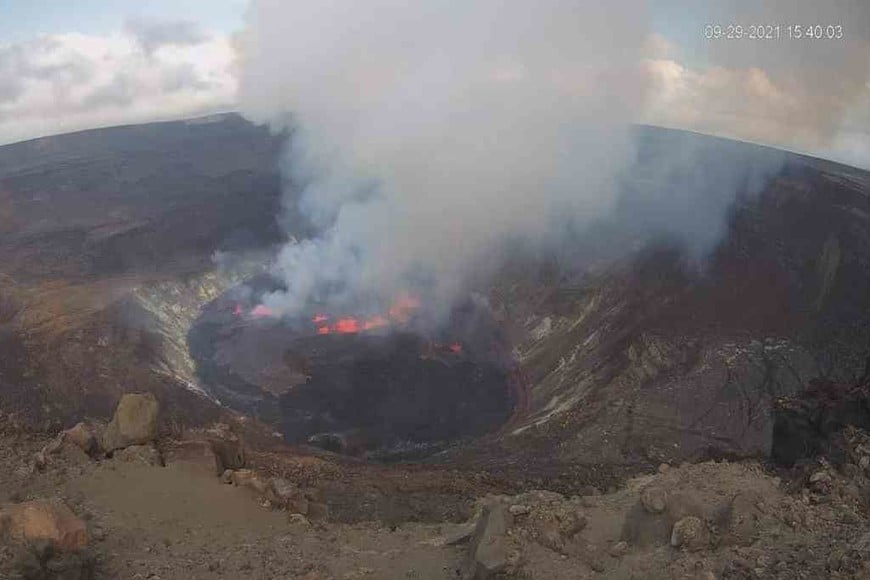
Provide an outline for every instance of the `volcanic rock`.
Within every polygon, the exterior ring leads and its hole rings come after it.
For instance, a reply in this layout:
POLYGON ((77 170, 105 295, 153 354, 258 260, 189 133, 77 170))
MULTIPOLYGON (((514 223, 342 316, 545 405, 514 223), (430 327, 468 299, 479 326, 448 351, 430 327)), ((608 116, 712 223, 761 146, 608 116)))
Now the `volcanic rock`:
POLYGON ((27 544, 19 554, 14 564, 14 568, 20 577, 28 579, 87 580, 94 578, 95 558, 87 550, 75 552, 68 552, 56 550, 52 544, 44 539, 27 544))
POLYGON ((685 549, 691 551, 699 550, 706 546, 708 542, 708 532, 705 523, 699 518, 695 516, 688 516, 676 522, 673 526, 670 541, 671 546, 685 549))
POLYGON ((93 455, 99 452, 99 443, 97 435, 94 429, 89 425, 83 422, 80 422, 63 432, 66 440, 77 446, 88 455, 93 455))
POLYGON ((449 546, 464 544, 470 540, 474 534, 476 529, 476 521, 472 520, 463 524, 455 531, 445 537, 443 541, 444 545, 449 546))
POLYGON ((623 541, 619 541, 610 548, 609 553, 613 558, 619 558, 626 554, 628 550, 628 546, 627 542, 623 541))
POLYGON ((109 452, 132 445, 141 445, 155 440, 157 436, 157 422, 159 407, 157 400, 151 393, 144 394, 125 394, 121 399, 117 407, 113 418, 103 434, 102 443, 105 450, 109 452))
POLYGON ((559 530, 560 534, 568 538, 572 538, 585 528, 588 523, 587 517, 581 513, 571 509, 566 509, 556 514, 559 524, 559 530))
POLYGON ((246 463, 246 459, 244 447, 240 441, 236 440, 219 439, 215 439, 210 442, 214 457, 216 472, 219 475, 228 469, 241 469, 245 467, 246 463))
POLYGON ((660 514, 665 510, 667 498, 665 491, 657 487, 646 487, 641 493, 641 502, 645 510, 652 514, 660 514))
POLYGON ((266 493, 266 497, 272 505, 286 509, 292 513, 308 514, 309 503, 303 492, 294 484, 285 479, 276 477, 270 480, 266 493))
POLYGON ((690 516, 704 518, 704 511, 702 505, 691 495, 684 492, 672 492, 663 498, 664 492, 661 486, 649 486, 642 491, 637 502, 627 515, 623 527, 623 537, 634 545, 649 546, 666 544, 672 534, 672 525, 681 519, 690 516))
POLYGON ((41 471, 46 468, 47 463, 47 459, 45 453, 41 451, 38 452, 33 455, 33 462, 32 471, 34 472, 41 471))
POLYGON ((841 472, 846 478, 853 478, 857 477, 860 473, 861 468, 853 463, 846 463, 839 467, 841 472))
POLYGON ((508 565, 508 552, 506 534, 511 521, 511 517, 506 507, 499 502, 492 502, 485 506, 478 522, 470 544, 469 553, 466 563, 465 579, 470 580, 485 580, 493 577, 504 570, 508 565))
POLYGON ((567 552, 566 540, 564 535, 560 531, 559 526, 559 522, 552 518, 548 518, 543 520, 536 522, 536 539, 539 544, 556 553, 563 554, 567 552))
POLYGON ((65 436, 63 432, 59 434, 42 448, 41 453, 46 456, 58 453, 61 449, 65 440, 65 436))
POLYGON ((292 525, 301 525, 306 526, 311 525, 309 521, 304 515, 297 513, 289 513, 288 516, 288 522, 292 525))
POLYGON ((166 464, 183 464, 196 467, 203 470, 211 472, 215 470, 216 462, 216 458, 211 445, 208 441, 202 440, 187 440, 176 442, 165 450, 164 455, 164 460, 166 464))
POLYGON ((531 510, 528 506, 520 504, 515 504, 510 506, 509 510, 512 516, 517 516, 528 515, 531 510))
POLYGON ((267 490, 267 483, 260 479, 252 469, 240 469, 232 473, 231 478, 233 484, 240 487, 245 487, 253 490, 259 494, 265 494, 267 490))
POLYGON ((758 526, 758 519, 760 512, 757 506, 761 499, 757 493, 751 492, 742 492, 736 495, 729 506, 726 527, 726 541, 738 545, 750 545, 758 526))
POLYGON ((3 524, 0 528, 4 529, 14 538, 31 541, 46 540, 59 549, 71 551, 80 550, 87 546, 88 538, 85 523, 80 519, 67 507, 62 503, 43 501, 32 501, 24 503, 13 505, 2 512, 3 524))
POLYGON ((163 466, 163 461, 159 451, 154 445, 133 445, 120 450, 114 453, 113 458, 124 462, 135 463, 142 463, 154 466, 163 466))
POLYGON ((588 485, 583 487, 579 490, 579 495, 585 497, 589 496, 590 497, 597 496, 601 496, 601 491, 595 486, 588 485))
POLYGON ((827 472, 823 471, 816 471, 809 479, 810 484, 823 483, 831 483, 831 476, 827 472))

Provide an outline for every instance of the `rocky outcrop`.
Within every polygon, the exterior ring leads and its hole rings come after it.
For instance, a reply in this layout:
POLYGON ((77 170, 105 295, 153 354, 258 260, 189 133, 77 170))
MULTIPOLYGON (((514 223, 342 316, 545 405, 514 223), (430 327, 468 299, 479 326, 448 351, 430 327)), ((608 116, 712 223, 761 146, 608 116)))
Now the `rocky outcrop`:
POLYGON ((506 569, 509 563, 508 548, 506 534, 512 520, 512 516, 505 505, 498 501, 493 501, 484 507, 470 541, 468 557, 466 562, 465 579, 470 580, 486 580, 494 577, 506 569))
MULTIPOLYGON (((870 371, 870 279, 866 257, 870 252, 867 193, 870 182, 866 173, 803 159, 789 159, 787 172, 773 177, 760 192, 735 202, 723 238, 699 269, 680 247, 649 246, 619 264, 591 262, 586 271, 577 272, 575 263, 509 266, 490 294, 495 309, 514 326, 514 355, 529 378, 526 408, 510 425, 509 437, 546 443, 567 465, 579 461, 631 464, 766 455, 772 451, 786 464, 825 437, 810 410, 802 417, 780 418, 777 401, 793 397, 819 376, 842 384, 870 371)), ((853 404, 852 412, 827 414, 836 422, 860 408, 853 404)), ((719 158, 704 160, 710 169, 721 166, 719 158)))
POLYGON ((65 440, 76 446, 89 455, 96 455, 100 450, 100 445, 98 435, 95 429, 90 425, 80 421, 79 423, 63 432, 65 440))
POLYGON ((215 471, 217 459, 210 443, 205 440, 184 440, 182 441, 170 441, 166 443, 163 455, 166 464, 181 464, 213 473, 215 471))
POLYGON ((214 458, 216 472, 219 476, 227 470, 235 470, 244 468, 246 465, 246 456, 243 443, 237 439, 212 439, 210 443, 214 458))
POLYGON ((670 541, 672 547, 680 548, 692 551, 700 550, 706 546, 708 542, 708 537, 707 528, 705 522, 696 516, 688 516, 677 521, 673 526, 670 541))
POLYGON ((250 489, 260 495, 265 494, 268 488, 268 484, 264 481, 251 469, 238 469, 240 470, 233 471, 230 477, 230 480, 233 485, 250 489))
POLYGON ((113 455, 113 459, 124 462, 131 463, 139 463, 154 466, 162 466, 164 463, 161 455, 157 447, 152 444, 146 445, 133 445, 116 451, 113 455))
POLYGON ((142 318, 148 321, 147 325, 156 343, 155 358, 152 362, 153 371, 169 376, 185 385, 191 390, 208 396, 206 389, 200 385, 196 373, 196 365, 189 352, 188 337, 192 325, 200 314, 203 307, 234 285, 263 269, 262 264, 240 264, 232 271, 221 271, 207 272, 190 278, 144 286, 135 289, 129 302, 130 309, 138 312, 142 318))
POLYGON ((25 503, 12 505, 0 513, 0 522, 4 522, 0 528, 4 529, 12 538, 27 541, 46 540, 59 549, 69 551, 81 550, 88 545, 88 535, 85 523, 74 514, 68 507, 61 503, 44 501, 31 501, 25 503))
POLYGON ((312 504, 303 490, 293 483, 283 478, 277 477, 271 479, 266 494, 266 498, 272 506, 284 509, 291 513, 296 513, 307 515, 312 504))
POLYGON ((125 394, 121 399, 115 411, 114 417, 107 427, 102 438, 102 445, 106 453, 132 445, 140 445, 152 442, 156 439, 158 432, 158 416, 159 406, 155 397, 150 394, 125 394))
POLYGON ((752 543, 759 528, 759 523, 763 515, 759 506, 764 506, 764 498, 756 492, 750 491, 742 491, 735 496, 728 507, 723 537, 725 543, 737 545, 748 545, 752 543))
MULTIPOLYGON (((859 461, 845 453, 848 447, 843 437, 844 430, 849 426, 870 430, 870 383, 850 385, 821 380, 810 382, 807 389, 796 396, 778 399, 774 408, 773 440, 771 453, 772 459, 783 465, 790 466, 803 459, 811 459, 818 455, 825 455, 838 464, 848 461, 859 461)), ((868 360, 868 374, 870 371, 870 360, 868 360)))

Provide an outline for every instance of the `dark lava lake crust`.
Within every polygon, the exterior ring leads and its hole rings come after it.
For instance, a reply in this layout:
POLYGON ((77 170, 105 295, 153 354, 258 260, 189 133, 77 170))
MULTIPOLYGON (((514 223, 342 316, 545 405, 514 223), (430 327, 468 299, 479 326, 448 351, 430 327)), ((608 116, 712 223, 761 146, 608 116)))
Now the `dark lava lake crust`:
POLYGON ((443 347, 433 347, 429 339, 406 331, 319 335, 308 329, 303 332, 277 320, 252 318, 236 315, 231 292, 208 305, 188 333, 189 348, 202 384, 223 403, 238 410, 252 414, 276 426, 289 443, 313 442, 329 450, 355 454, 368 452, 382 458, 411 458, 425 456, 455 441, 483 436, 508 421, 514 406, 507 365, 482 350, 467 345, 459 355, 443 347))

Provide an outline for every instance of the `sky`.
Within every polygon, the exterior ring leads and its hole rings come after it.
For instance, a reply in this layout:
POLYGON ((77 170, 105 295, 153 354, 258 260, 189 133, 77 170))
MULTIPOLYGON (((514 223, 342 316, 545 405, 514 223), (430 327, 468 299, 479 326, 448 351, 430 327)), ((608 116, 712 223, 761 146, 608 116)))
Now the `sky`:
MULTIPOLYGON (((864 0, 768 0, 764 3, 751 0, 650 0, 641 63, 646 82, 644 103, 630 121, 675 127, 778 146, 870 168, 870 5, 864 0), (707 23, 732 24, 773 23, 783 27, 794 23, 844 25, 844 38, 837 40, 710 41, 703 35, 707 23)), ((70 131, 121 124, 190 117, 237 109, 239 80, 248 0, 0 0, 0 144, 70 131)), ((288 34, 292 34, 292 22, 287 23, 288 34)))
POLYGON ((119 31, 127 19, 137 17, 165 20, 185 20, 195 22, 205 28, 228 34, 241 26, 246 4, 245 0, 79 0, 72 2, 61 0, 1 0, 0 5, 0 38, 5 43, 25 41, 42 34, 56 34, 73 32, 96 35, 107 35, 119 31))

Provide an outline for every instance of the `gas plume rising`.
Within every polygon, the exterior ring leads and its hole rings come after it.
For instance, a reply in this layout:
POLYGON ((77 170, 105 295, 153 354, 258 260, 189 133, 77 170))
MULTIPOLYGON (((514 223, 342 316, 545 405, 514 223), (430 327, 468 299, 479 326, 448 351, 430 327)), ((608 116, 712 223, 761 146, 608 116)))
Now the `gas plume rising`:
MULTIPOLYGON (((752 195, 781 169, 781 155, 696 139, 661 138, 665 144, 637 159, 629 123, 644 119, 781 144, 827 142, 866 90, 866 33, 853 34, 836 45, 701 44, 709 70, 748 71, 758 110, 741 90, 718 92, 714 98, 689 82, 646 99, 647 81, 661 93, 663 57, 650 62, 645 2, 632 0, 602 6, 590 0, 523 2, 432 0, 424 2, 326 0, 322 2, 253 0, 240 44, 240 103, 247 117, 293 131, 284 168, 289 188, 302 193, 297 207, 321 233, 312 239, 286 244, 272 267, 285 289, 265 295, 262 305, 278 315, 301 315, 324 303, 337 313, 357 304, 369 312, 380 312, 400 294, 419 295, 424 308, 445 311, 466 285, 485 278, 517 249, 534 256, 543 250, 576 257, 597 244, 597 253, 616 257, 661 234, 680 239, 694 256, 701 257, 719 241, 728 209, 737 195, 752 195), (758 118, 778 118, 773 112, 787 114, 778 125, 789 130, 758 133, 758 118), (715 123, 686 122, 711 116, 715 123), (765 90, 780 85, 794 90, 765 90)), ((770 21, 791 17, 796 21, 860 22, 868 13, 857 0, 772 2, 762 10, 749 0, 690 3, 656 3, 656 7, 697 22, 770 21)))
POLYGON ((545 247, 558 239, 563 229, 580 227, 609 210, 615 196, 615 177, 632 155, 627 122, 643 100, 643 85, 639 55, 645 36, 643 2, 611 8, 595 2, 547 1, 540 3, 438 0, 424 3, 377 0, 363 3, 338 0, 315 2, 257 0, 251 6, 242 45, 240 101, 247 116, 293 130, 285 168, 290 183, 302 189, 301 208, 321 233, 316 238, 285 246, 272 269, 287 288, 264 296, 263 306, 278 314, 297 315, 310 312, 313 304, 328 304, 335 311, 366 298, 384 304, 404 293, 419 296, 426 307, 448 308, 465 283, 496 268, 508 243, 519 242, 528 247, 545 247))

